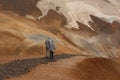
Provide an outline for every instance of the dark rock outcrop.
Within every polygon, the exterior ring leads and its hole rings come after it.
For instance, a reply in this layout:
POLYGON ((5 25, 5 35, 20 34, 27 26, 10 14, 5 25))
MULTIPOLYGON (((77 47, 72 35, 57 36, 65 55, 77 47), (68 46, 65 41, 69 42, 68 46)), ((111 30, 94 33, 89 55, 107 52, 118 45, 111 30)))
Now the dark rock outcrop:
POLYGON ((40 10, 36 7, 36 5, 39 0, 0 0, 0 10, 3 11, 11 11, 18 14, 23 16, 28 15, 33 15, 35 17, 43 15, 42 14, 40 10))

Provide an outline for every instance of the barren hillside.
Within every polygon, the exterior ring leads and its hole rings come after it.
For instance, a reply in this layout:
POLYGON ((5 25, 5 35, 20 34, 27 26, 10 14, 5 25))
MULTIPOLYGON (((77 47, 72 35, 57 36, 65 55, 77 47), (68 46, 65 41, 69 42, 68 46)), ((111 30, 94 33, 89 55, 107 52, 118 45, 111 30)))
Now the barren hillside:
POLYGON ((45 53, 44 44, 45 40, 49 37, 51 37, 55 40, 57 48, 57 52, 60 53, 68 53, 72 51, 74 52, 74 53, 78 51, 79 53, 79 50, 66 41, 49 32, 44 30, 40 30, 40 27, 44 27, 45 26, 41 24, 41 25, 34 21, 27 19, 23 18, 25 17, 20 17, 15 15, 2 13, 0 15, 1 19, 0 20, 1 20, 0 25, 1 25, 0 30, 0 43, 1 43, 0 47, 1 53, 0 55, 8 55, 6 54, 11 55, 30 54, 32 55, 37 54, 41 54, 45 53), (66 49, 65 51, 63 50, 66 49), (41 48, 43 49, 40 49, 41 48))
POLYGON ((119 60, 120 54, 120 2, 119 0, 56 0, 0 0, 0 80, 4 80, 8 79, 9 80, 120 80, 120 64, 119 60), (45 58, 45 40, 50 36, 55 42, 56 49, 55 52, 55 60, 51 61, 45 58))

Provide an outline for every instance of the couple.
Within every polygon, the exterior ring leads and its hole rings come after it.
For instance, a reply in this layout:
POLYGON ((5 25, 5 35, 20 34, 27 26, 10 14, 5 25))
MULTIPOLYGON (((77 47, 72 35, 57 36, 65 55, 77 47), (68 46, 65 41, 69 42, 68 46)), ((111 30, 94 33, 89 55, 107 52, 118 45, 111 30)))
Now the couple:
POLYGON ((51 60, 55 59, 54 58, 54 54, 55 48, 54 41, 50 38, 49 38, 45 41, 46 49, 46 58, 48 59, 49 58, 51 60))

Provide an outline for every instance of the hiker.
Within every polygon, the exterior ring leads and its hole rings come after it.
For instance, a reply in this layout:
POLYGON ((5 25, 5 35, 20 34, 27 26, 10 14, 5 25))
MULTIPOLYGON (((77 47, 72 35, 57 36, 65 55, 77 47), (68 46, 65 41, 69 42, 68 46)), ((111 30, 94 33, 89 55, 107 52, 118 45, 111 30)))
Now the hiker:
POLYGON ((53 40, 51 38, 50 41, 49 46, 50 56, 50 60, 53 60, 54 58, 55 45, 53 40))
POLYGON ((49 47, 50 39, 49 37, 45 42, 46 50, 46 56, 47 60, 50 54, 50 50, 49 49, 50 45, 49 47))

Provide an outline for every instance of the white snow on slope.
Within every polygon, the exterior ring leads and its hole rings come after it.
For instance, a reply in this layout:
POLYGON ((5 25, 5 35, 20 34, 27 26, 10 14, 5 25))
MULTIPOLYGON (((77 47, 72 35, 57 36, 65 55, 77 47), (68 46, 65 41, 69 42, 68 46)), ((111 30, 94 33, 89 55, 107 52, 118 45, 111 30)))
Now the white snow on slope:
POLYGON ((44 15, 42 16, 40 16, 40 18, 46 15, 50 9, 54 9, 55 10, 58 5, 60 7, 60 11, 57 13, 61 13, 64 14, 64 15, 67 19, 68 20, 68 24, 67 27, 68 27, 72 28, 70 27, 78 28, 78 24, 75 22, 78 21, 85 24, 89 26, 88 21, 92 21, 91 20, 89 16, 91 14, 98 17, 103 18, 105 18, 106 21, 111 22, 115 20, 120 20, 119 18, 120 18, 119 8, 120 6, 120 2, 117 1, 119 0, 110 0, 108 1, 112 3, 108 3, 107 1, 103 0, 73 0, 75 1, 71 0, 56 0, 58 1, 54 0, 41 0, 43 1, 39 1, 36 6, 41 10, 44 15))

